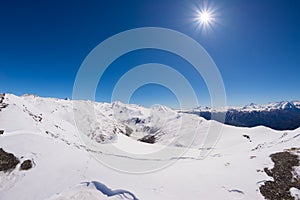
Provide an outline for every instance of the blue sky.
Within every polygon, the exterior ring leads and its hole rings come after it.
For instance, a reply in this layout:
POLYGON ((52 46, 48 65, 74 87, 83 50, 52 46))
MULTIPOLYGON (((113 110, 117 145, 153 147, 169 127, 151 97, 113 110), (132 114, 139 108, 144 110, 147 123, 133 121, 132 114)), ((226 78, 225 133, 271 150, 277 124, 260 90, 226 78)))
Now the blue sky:
MULTIPOLYGON (((217 10, 217 23, 213 25, 211 30, 202 33, 193 21, 195 5, 201 5, 201 1, 163 0, 162 1, 144 0, 125 1, 121 0, 57 1, 46 0, 42 1, 13 1, 1 1, 0 6, 0 91, 17 94, 32 93, 42 96, 46 96, 63 98, 72 96, 73 83, 77 72, 82 62, 92 49, 110 36, 129 29, 149 26, 169 28, 179 31, 193 38, 203 46, 214 60, 220 71, 223 78, 229 105, 244 105, 252 102, 259 103, 265 103, 275 101, 300 99, 300 4, 299 0, 254 0, 250 1, 234 0, 213 1, 209 4, 217 10)), ((122 56, 112 63, 100 81, 105 87, 104 91, 97 90, 96 96, 98 101, 109 101, 113 87, 117 80, 132 67, 145 63, 154 62, 166 64, 179 71, 189 79, 197 94, 202 105, 210 105, 209 94, 201 77, 197 75, 189 63, 175 55, 160 50, 137 50, 122 56)), ((175 96, 166 88, 156 85, 147 85, 138 89, 132 97, 131 102, 148 106, 157 103, 165 104, 176 107, 177 103, 175 96)))

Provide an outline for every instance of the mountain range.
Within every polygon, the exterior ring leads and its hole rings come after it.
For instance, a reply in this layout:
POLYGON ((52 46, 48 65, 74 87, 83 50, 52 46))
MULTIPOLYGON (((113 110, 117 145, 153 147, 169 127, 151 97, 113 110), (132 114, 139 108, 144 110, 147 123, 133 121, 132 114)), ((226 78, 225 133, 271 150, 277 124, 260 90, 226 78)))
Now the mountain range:
MULTIPOLYGON (((182 112, 188 113, 195 114, 205 118, 205 119, 210 120, 212 114, 225 114, 225 124, 237 126, 242 127, 251 127, 260 126, 260 125, 269 127, 276 130, 293 130, 300 127, 300 101, 281 101, 283 102, 271 103, 264 105, 259 105, 252 103, 248 105, 241 107, 229 107, 222 109, 212 109, 208 107, 200 107, 190 110, 184 111, 182 112)), ((215 119, 218 120, 218 118, 215 119)))

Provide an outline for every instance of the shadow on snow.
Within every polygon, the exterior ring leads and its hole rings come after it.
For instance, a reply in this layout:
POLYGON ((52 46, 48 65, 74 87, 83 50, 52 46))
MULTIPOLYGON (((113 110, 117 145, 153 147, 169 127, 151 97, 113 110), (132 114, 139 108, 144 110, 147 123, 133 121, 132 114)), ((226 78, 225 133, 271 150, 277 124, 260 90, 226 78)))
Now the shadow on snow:
POLYGON ((94 185, 96 189, 109 197, 117 195, 123 195, 127 198, 128 198, 127 194, 133 198, 133 200, 138 200, 138 199, 134 194, 129 191, 121 189, 113 190, 109 188, 104 184, 97 181, 92 181, 90 182, 83 182, 84 185, 85 183, 87 187, 92 184, 93 185, 94 185))

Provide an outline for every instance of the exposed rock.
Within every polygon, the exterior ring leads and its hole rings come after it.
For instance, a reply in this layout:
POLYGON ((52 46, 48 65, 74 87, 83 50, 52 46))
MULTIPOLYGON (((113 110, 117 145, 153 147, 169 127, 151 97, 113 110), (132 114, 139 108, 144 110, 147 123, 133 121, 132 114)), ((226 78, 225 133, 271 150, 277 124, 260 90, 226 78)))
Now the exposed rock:
POLYGON ((15 169, 16 166, 19 162, 18 158, 13 155, 14 154, 10 153, 5 152, 1 147, 0 150, 0 171, 4 171, 5 172, 15 169))
POLYGON ((247 138, 251 143, 252 141, 249 135, 244 134, 243 137, 247 138))
POLYGON ((32 168, 32 161, 30 160, 27 160, 23 161, 23 162, 20 167, 20 170, 28 170, 32 168))
POLYGON ((3 135, 4 134, 4 130, 0 130, 0 135, 3 135))
POLYGON ((289 152, 281 152, 270 155, 275 167, 270 170, 266 168, 264 170, 267 175, 273 177, 274 181, 269 181, 265 182, 265 184, 260 187, 260 191, 265 198, 269 200, 294 200, 295 198, 291 195, 290 190, 293 187, 300 189, 300 179, 296 178, 296 181, 293 176, 294 168, 295 166, 299 166, 300 163, 297 155, 295 155, 289 152))
POLYGON ((156 139, 154 135, 149 135, 145 136, 142 138, 137 141, 139 141, 148 143, 153 144, 156 142, 156 139))
POLYGON ((4 108, 5 108, 9 105, 4 102, 5 96, 4 92, 3 94, 0 94, 0 111, 4 108))
POLYGON ((128 136, 130 136, 131 135, 133 131, 132 128, 131 128, 127 126, 125 126, 125 131, 126 131, 125 135, 128 136))

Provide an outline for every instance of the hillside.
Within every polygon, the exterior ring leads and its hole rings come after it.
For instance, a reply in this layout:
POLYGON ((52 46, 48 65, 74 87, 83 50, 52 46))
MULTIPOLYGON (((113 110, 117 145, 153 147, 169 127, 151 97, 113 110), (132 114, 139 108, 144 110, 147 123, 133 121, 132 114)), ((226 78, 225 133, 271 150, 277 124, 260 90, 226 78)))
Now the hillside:
POLYGON ((48 98, 43 98, 31 95, 27 95, 19 97, 11 94, 6 94, 1 98, 0 107, 0 130, 4 130, 0 137, 0 146, 5 151, 14 155, 20 162, 10 170, 0 172, 0 200, 6 200, 17 199, 26 200, 109 199, 170 199, 174 200, 189 199, 264 199, 263 195, 273 195, 271 188, 274 184, 285 185, 284 192, 299 198, 298 184, 300 171, 299 163, 293 160, 293 164, 283 168, 291 174, 292 180, 288 179, 288 183, 276 179, 274 183, 272 176, 276 174, 278 158, 277 153, 284 152, 289 154, 291 159, 297 159, 299 154, 300 128, 290 131, 277 131, 266 127, 260 126, 253 128, 243 128, 224 125, 214 121, 208 121, 199 116, 178 112, 163 106, 156 106, 152 108, 146 108, 136 105, 130 105, 117 102, 111 104, 86 101, 77 101, 48 98), (21 170, 20 165, 24 160, 31 160, 33 165, 29 170, 21 170))

